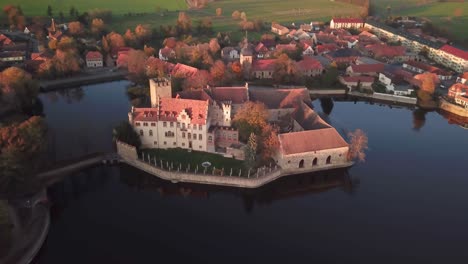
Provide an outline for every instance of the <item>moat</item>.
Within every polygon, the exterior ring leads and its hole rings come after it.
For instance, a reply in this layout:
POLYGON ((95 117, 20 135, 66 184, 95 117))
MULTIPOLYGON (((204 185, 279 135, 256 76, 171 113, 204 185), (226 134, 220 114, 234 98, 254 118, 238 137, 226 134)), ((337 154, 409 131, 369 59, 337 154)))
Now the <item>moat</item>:
MULTIPOLYGON (((292 177, 279 180, 256 190, 247 190, 166 182, 127 166, 99 167, 82 171, 49 188, 48 192, 52 203, 52 224, 47 240, 35 263, 145 263, 149 259, 170 259, 174 262, 263 262, 378 263, 466 263, 468 255, 464 247, 468 242, 467 165, 468 131, 455 124, 451 124, 436 112, 425 113, 403 108, 391 108, 385 105, 335 101, 332 109, 323 110, 319 100, 312 102, 317 112, 331 112, 323 118, 341 133, 358 128, 364 129, 369 138, 369 149, 366 163, 356 165, 347 171, 340 170, 292 177)), ((123 81, 42 94, 44 111, 54 139, 52 155, 58 160, 72 158, 87 153, 112 150, 112 128, 126 117, 130 104, 125 92, 127 82, 123 81)))

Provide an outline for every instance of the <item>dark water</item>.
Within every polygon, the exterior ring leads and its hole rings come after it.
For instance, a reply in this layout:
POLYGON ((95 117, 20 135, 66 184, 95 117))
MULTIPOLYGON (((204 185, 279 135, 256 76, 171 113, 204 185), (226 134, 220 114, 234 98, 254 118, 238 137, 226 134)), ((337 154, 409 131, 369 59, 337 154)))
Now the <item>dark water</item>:
MULTIPOLYGON (((256 190, 247 190, 167 183, 128 167, 100 167, 83 171, 50 188, 49 192, 52 202, 53 221, 47 241, 36 262, 49 264, 60 263, 178 263, 182 261, 196 263, 384 263, 468 263, 468 131, 452 124, 437 113, 423 113, 362 103, 334 102, 328 121, 343 132, 361 127, 369 136, 369 148, 367 162, 355 166, 347 172, 338 171, 287 178, 256 190)), ((80 101, 66 102, 66 97, 59 97, 55 102, 44 99, 45 112, 50 123, 55 129, 57 152, 65 154, 70 147, 77 148, 70 153, 111 149, 110 132, 114 124, 125 119, 129 106, 122 82, 85 88, 80 101), (88 142, 89 148, 80 147, 81 142, 88 142)), ((321 109, 320 102, 314 101, 315 108, 321 109)))

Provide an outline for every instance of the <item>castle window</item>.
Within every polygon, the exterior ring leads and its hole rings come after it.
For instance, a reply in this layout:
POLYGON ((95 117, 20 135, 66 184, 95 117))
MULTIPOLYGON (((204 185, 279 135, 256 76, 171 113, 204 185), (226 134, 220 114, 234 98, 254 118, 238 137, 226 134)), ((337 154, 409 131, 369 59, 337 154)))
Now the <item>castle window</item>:
POLYGON ((185 129, 185 123, 182 123, 182 129, 185 129))
POLYGON ((144 121, 143 126, 148 126, 148 124, 149 123, 145 122, 144 121))
POLYGON ((199 140, 202 140, 202 134, 199 134, 198 136, 199 140))
POLYGON ((197 134, 193 134, 193 139, 196 140, 197 138, 197 134))
POLYGON ((185 132, 182 132, 182 138, 185 138, 185 132))
POLYGON ((144 136, 144 134, 143 130, 140 130, 140 136, 144 136))
POLYGON ((202 125, 199 125, 199 130, 202 130, 202 125))
POLYGON ((187 127, 189 130, 191 128, 191 124, 188 124, 187 127))
POLYGON ((153 131, 151 130, 149 130, 149 136, 153 136, 153 131))
POLYGON ((209 140, 211 143, 212 139, 212 136, 209 136, 208 138, 208 142, 209 140))
POLYGON ((164 141, 164 145, 168 144, 166 143, 168 142, 164 141))
POLYGON ((157 141, 154 141, 153 144, 156 145, 157 145, 157 141))
POLYGON ((177 122, 177 128, 180 128, 180 124, 181 123, 177 122))
POLYGON ((163 127, 167 127, 167 122, 163 122, 163 127))
POLYGON ((156 126, 156 123, 151 123, 151 126, 154 126, 152 127, 156 126))
POLYGON ((136 122, 135 125, 136 126, 140 126, 140 122, 136 122))
POLYGON ((174 127, 174 123, 172 122, 170 122, 170 127, 174 127))
POLYGON ((188 133, 188 139, 191 139, 191 133, 188 133))

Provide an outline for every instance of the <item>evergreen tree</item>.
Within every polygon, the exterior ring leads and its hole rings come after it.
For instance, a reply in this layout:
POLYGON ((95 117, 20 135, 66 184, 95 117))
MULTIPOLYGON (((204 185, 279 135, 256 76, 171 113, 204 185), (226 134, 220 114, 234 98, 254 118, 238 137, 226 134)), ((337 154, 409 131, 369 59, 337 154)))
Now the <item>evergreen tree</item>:
POLYGON ((53 11, 51 6, 49 5, 48 4, 47 10, 47 14, 49 17, 53 17, 53 11))
POLYGON ((246 147, 245 150, 245 159, 246 167, 249 168, 249 169, 254 167, 256 162, 256 158, 257 146, 256 137, 254 133, 251 133, 246 147))

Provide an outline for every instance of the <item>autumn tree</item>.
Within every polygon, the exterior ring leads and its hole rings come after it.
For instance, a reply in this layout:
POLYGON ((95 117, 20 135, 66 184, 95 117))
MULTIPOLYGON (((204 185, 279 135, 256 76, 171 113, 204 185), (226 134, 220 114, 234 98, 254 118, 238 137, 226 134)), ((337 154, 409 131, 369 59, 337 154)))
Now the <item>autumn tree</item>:
POLYGON ((210 81, 211 80, 210 73, 206 70, 199 70, 198 72, 193 75, 186 78, 183 82, 183 89, 187 90, 188 89, 200 89, 205 88, 210 81))
POLYGON ((240 17, 241 20, 246 21, 247 21, 247 16, 245 12, 241 12, 240 17))
POLYGON ((299 81, 301 76, 299 69, 296 62, 290 59, 286 54, 283 54, 279 56, 279 57, 275 62, 273 73, 273 78, 276 83, 284 83, 288 84, 291 83, 295 83, 299 81))
POLYGON ((335 83, 336 85, 339 74, 338 69, 336 65, 330 65, 326 70, 324 74, 322 75, 321 79, 321 83, 323 87, 328 88, 335 86, 335 83))
POLYGON ((221 86, 222 85, 225 78, 226 70, 225 64, 221 60, 217 60, 210 69, 211 81, 212 79, 213 85, 217 86, 221 86))
POLYGON ((278 137, 277 132, 271 125, 268 124, 262 128, 262 133, 261 131, 260 139, 259 152, 263 161, 266 162, 273 159, 275 154, 277 153, 279 146, 279 141, 278 137))
POLYGON ((154 78, 161 77, 165 76, 166 66, 165 67, 165 62, 157 58, 153 57, 149 57, 146 61, 145 63, 145 67, 146 71, 145 73, 148 78, 154 78))
POLYGON ((93 34, 100 35, 105 29, 105 24, 103 20, 99 18, 94 18, 91 23, 91 31, 93 34))
POLYGON ((242 105, 242 106, 237 112, 234 117, 233 122, 234 127, 238 129, 239 133, 239 137, 241 141, 246 142, 251 133, 253 133, 256 135, 260 135, 264 127, 265 127, 269 124, 267 122, 269 114, 264 104, 257 102, 250 101, 242 105))
POLYGON ((173 37, 168 37, 170 38, 166 38, 163 42, 163 46, 164 44, 166 48, 167 47, 174 49, 175 48, 177 44, 177 40, 173 37))
POLYGON ((360 162, 364 162, 366 157, 365 150, 369 149, 368 148, 368 138, 366 134, 360 129, 358 129, 353 132, 348 132, 348 137, 350 142, 348 156, 348 160, 356 160, 356 159, 360 162))
POLYGON ((220 50, 220 46, 218 42, 217 38, 212 38, 209 43, 209 47, 211 54, 215 54, 220 50))
POLYGON ((179 12, 179 13, 177 21, 177 27, 180 33, 188 33, 191 31, 192 23, 190 18, 187 14, 186 12, 179 12))
POLYGON ((222 9, 220 8, 216 8, 216 16, 220 17, 221 15, 222 17, 222 9))
POLYGON ((9 23, 11 28, 17 29, 20 30, 24 30, 26 22, 26 19, 20 7, 11 5, 6 5, 3 9, 4 12, 8 18, 9 23))
POLYGON ((146 25, 138 24, 135 29, 135 35, 138 41, 142 44, 149 40, 151 37, 152 32, 148 25, 146 25))
POLYGON ((84 31, 83 25, 78 21, 68 22, 68 32, 73 36, 77 36, 83 34, 83 29, 84 31))
POLYGON ((129 29, 128 28, 123 36, 123 37, 127 46, 134 47, 136 47, 137 41, 137 39, 134 33, 129 29))
POLYGON ((30 112, 30 110, 36 102, 39 89, 37 82, 32 79, 31 75, 26 72, 22 69, 17 67, 11 67, 6 69, 0 73, 0 90, 2 107, 3 106, 7 105, 17 111, 30 112))
POLYGON ((234 61, 231 65, 231 71, 236 78, 239 79, 242 77, 242 66, 239 61, 234 61))
POLYGON ((156 50, 152 47, 150 46, 144 45, 144 49, 143 47, 144 52, 147 57, 154 56, 156 54, 156 50))
POLYGON ((256 135, 253 133, 252 132, 249 136, 249 137, 245 150, 245 164, 246 168, 250 169, 255 167, 256 163, 257 149, 257 144, 256 135))
POLYGON ((116 50, 121 47, 124 47, 125 45, 125 39, 119 34, 113 31, 106 35, 106 37, 110 48, 110 51, 115 50, 116 50))
POLYGON ((0 192, 13 194, 16 193, 31 192, 39 186, 35 176, 41 164, 41 158, 46 147, 46 137, 47 129, 46 124, 43 118, 38 116, 34 116, 23 122, 13 124, 9 126, 0 127, 0 192))
POLYGON ((236 20, 240 19, 241 13, 237 10, 235 10, 232 14, 232 18, 236 20))
POLYGON ((128 68, 129 79, 135 82, 142 82, 146 79, 145 74, 146 69, 145 68, 145 64, 147 57, 144 52, 145 51, 139 50, 133 50, 133 49, 129 51, 128 56, 127 68, 128 68))

